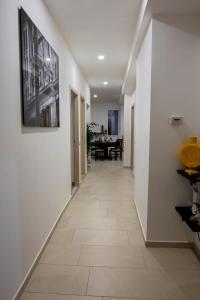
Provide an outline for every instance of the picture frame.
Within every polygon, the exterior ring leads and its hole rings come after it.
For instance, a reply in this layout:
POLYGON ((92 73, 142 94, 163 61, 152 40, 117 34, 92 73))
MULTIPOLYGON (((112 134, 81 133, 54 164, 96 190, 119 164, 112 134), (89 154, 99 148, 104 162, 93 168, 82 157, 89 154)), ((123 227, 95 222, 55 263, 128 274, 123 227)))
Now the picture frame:
POLYGON ((23 8, 19 8, 19 25, 20 47, 20 58, 21 80, 21 91, 22 113, 22 122, 25 127, 60 127, 59 104, 59 57, 43 35, 30 18, 23 8))

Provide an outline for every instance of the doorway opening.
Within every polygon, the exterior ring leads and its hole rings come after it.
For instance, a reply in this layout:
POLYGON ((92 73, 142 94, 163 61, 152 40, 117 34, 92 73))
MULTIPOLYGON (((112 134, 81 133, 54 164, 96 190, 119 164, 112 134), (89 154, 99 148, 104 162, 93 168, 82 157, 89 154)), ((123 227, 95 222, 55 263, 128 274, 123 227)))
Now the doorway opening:
POLYGON ((78 94, 71 89, 70 92, 71 103, 70 104, 71 110, 70 114, 71 118, 70 122, 71 132, 71 181, 71 185, 72 189, 78 186, 80 182, 79 169, 79 99, 78 94))
POLYGON ((80 103, 80 128, 81 142, 80 146, 81 156, 81 176, 84 176, 86 173, 86 127, 85 116, 86 114, 85 109, 86 111, 85 99, 82 97, 81 96, 80 103))

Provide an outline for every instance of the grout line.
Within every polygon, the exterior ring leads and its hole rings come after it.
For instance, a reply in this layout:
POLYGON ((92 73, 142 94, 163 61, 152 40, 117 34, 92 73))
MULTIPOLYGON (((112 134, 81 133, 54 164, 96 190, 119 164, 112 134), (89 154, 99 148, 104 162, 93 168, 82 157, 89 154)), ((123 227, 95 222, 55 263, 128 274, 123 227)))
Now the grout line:
POLYGON ((81 245, 81 247, 80 245, 81 249, 79 257, 77 261, 77 266, 80 266, 80 259, 83 251, 85 247, 85 245, 81 245))
MULTIPOLYGON (((62 264, 44 263, 40 263, 37 265, 55 266, 62 267, 76 267, 85 268, 89 269, 89 275, 92 268, 95 269, 117 269, 138 270, 146 270, 150 268, 148 268, 143 266, 139 267, 138 266, 134 267, 126 266, 105 266, 87 265, 70 265, 62 264)), ((157 270, 161 270, 158 268, 152 268, 150 269, 157 270)), ((164 269, 163 267, 163 270, 167 270, 169 269, 164 269)), ((184 270, 182 269, 177 269, 180 270, 184 270)), ((89 281, 89 277, 88 275, 88 279, 89 281)))
POLYGON ((85 294, 66 293, 52 292, 42 292, 38 291, 40 292, 28 291, 24 291, 24 294, 33 294, 38 295, 36 294, 47 295, 53 295, 64 296, 68 296, 83 297, 91 297, 102 298, 102 296, 88 296, 85 294))
MULTIPOLYGON (((128 299, 137 300, 135 299, 140 300, 138 299, 142 300, 144 299, 146 300, 146 298, 142 297, 143 298, 139 297, 141 298, 130 297, 122 296, 124 297, 114 296, 110 296, 102 295, 104 296, 95 295, 91 295, 75 294, 76 293, 72 294, 70 293, 66 294, 60 293, 56 292, 58 293, 46 292, 41 292, 25 291, 24 294, 33 294, 50 295, 56 295, 60 296, 62 295, 64 296, 69 295, 67 296, 83 297, 87 296, 88 297, 93 297, 98 298, 102 300, 104 300, 104 298, 114 299, 112 298, 119 299, 128 299)), ((151 299, 153 300, 152 297, 151 299)))
MULTIPOLYGON (((145 254, 142 248, 141 251, 143 260, 144 266, 145 269, 149 269, 148 265, 147 264, 146 257, 145 259, 145 254)), ((145 248, 144 247, 144 249, 145 249, 145 248)))
POLYGON ((128 233, 130 231, 126 230, 126 232, 128 240, 128 245, 131 246, 130 239, 130 237, 128 233))
POLYGON ((86 295, 88 295, 88 288, 89 282, 91 271, 91 267, 89 267, 88 277, 86 289, 86 295))

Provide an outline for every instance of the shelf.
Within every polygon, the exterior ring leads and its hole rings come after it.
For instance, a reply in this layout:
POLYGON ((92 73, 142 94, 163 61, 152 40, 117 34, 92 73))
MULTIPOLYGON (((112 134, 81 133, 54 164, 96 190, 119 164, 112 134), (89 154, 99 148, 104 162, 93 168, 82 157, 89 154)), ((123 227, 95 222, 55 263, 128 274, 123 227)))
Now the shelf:
POLYGON ((176 210, 182 218, 182 221, 186 222, 186 223, 190 228, 193 232, 200 232, 200 227, 197 222, 198 221, 191 221, 190 219, 192 215, 191 208, 191 206, 187 206, 183 207, 178 206, 174 208, 176 209, 176 210))
POLYGON ((189 175, 185 170, 177 170, 177 173, 182 176, 188 180, 189 180, 191 185, 194 185, 200 182, 200 172, 196 174, 189 175))

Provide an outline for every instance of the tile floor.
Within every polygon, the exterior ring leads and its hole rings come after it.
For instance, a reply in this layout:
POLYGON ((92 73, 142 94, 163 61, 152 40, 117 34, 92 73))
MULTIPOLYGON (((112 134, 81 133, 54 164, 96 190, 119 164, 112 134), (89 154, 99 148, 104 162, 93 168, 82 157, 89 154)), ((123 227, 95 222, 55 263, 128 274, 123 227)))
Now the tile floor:
POLYGON ((190 249, 161 249, 145 248, 134 204, 133 177, 129 169, 123 169, 120 162, 108 162, 96 161, 83 183, 63 215, 26 288, 21 300, 124 300, 128 298, 138 300, 192 300, 200 299, 200 264, 190 249))

